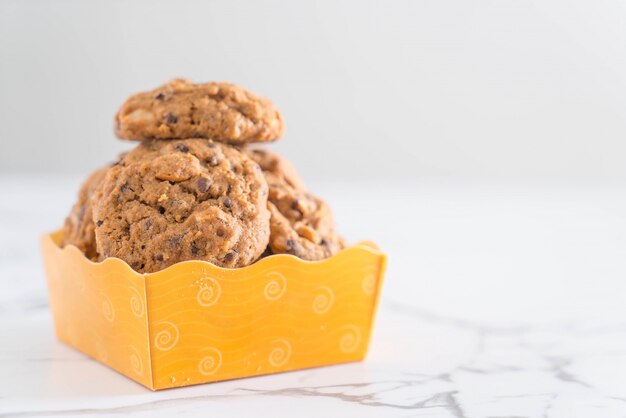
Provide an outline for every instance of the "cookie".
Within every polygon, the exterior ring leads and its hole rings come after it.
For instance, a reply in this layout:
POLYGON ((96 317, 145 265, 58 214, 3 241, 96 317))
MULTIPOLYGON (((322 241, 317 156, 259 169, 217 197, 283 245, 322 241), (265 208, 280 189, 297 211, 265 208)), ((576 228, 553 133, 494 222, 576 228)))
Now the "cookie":
POLYGON ((269 212, 267 206, 268 187, 262 172, 257 163, 235 148, 205 139, 188 139, 184 140, 148 140, 143 142, 125 156, 120 164, 111 168, 95 193, 93 214, 97 247, 101 258, 118 257, 124 260, 135 270, 141 272, 154 272, 181 261, 196 259, 209 261, 221 267, 242 267, 255 261, 265 250, 269 239, 269 212))
POLYGON ((278 110, 267 100, 259 97, 236 85, 220 82, 211 82, 204 84, 195 84, 186 80, 176 79, 152 91, 139 93, 128 98, 117 113, 115 119, 115 133, 119 138, 132 140, 204 138, 227 143, 240 145, 245 143, 274 141, 282 135, 284 130, 284 122, 278 110))
POLYGON ((244 152, 259 164, 266 178, 269 176, 278 187, 284 185, 301 190, 306 190, 306 186, 294 167, 289 161, 282 157, 265 149, 248 147, 243 147, 244 152))
POLYGON ((90 174, 79 190, 78 198, 65 222, 63 230, 64 232, 62 246, 73 245, 83 252, 89 259, 96 259, 98 255, 96 250, 95 233, 95 225, 92 218, 92 196, 95 190, 105 176, 108 167, 103 167, 90 174))
POLYGON ((273 254, 284 253, 291 254, 306 260, 320 260, 334 255, 345 246, 342 238, 337 235, 333 218, 330 208, 323 200, 308 191, 300 178, 291 165, 284 159, 266 150, 245 148, 245 152, 261 166, 269 187, 268 207, 270 211, 270 237, 269 248, 273 254))

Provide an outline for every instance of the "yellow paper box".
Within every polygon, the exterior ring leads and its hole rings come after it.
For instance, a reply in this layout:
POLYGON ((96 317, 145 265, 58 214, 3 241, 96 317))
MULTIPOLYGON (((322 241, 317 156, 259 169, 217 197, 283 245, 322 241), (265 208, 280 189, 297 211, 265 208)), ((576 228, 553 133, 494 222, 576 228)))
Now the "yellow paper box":
POLYGON ((362 243, 343 250, 332 258, 317 262, 308 262, 289 255, 273 255, 245 268, 225 269, 203 261, 180 262, 158 273, 139 274, 120 259, 111 258, 97 264, 89 260, 75 247, 60 248, 62 231, 42 237, 42 247, 48 283, 50 303, 57 335, 59 339, 136 381, 154 390, 361 360, 366 354, 386 261, 385 256, 372 243, 362 243))

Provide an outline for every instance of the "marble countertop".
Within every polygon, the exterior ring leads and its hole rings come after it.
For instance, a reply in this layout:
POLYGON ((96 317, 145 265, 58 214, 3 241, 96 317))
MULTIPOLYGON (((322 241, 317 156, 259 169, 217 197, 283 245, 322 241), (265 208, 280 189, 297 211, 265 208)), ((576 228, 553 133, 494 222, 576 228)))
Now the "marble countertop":
POLYGON ((367 184, 317 185, 335 209, 338 224, 349 240, 372 239, 389 254, 389 265, 370 351, 366 362, 152 392, 55 340, 38 247, 40 233, 59 227, 73 200, 78 183, 76 178, 4 178, 0 180, 0 417, 131 416, 135 417, 210 416, 441 417, 474 418, 501 417, 626 417, 626 195, 624 186, 421 182, 403 187, 367 184))

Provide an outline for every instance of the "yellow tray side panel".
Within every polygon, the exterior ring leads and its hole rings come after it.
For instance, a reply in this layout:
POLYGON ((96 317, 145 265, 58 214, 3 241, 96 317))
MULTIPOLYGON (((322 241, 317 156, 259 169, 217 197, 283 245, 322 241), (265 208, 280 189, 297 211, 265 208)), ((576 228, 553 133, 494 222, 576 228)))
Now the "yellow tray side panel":
POLYGON ((359 360, 364 358, 369 340, 371 322, 381 267, 381 256, 367 250, 356 247, 322 262, 308 263, 291 256, 271 257, 246 268, 229 270, 216 267, 207 263, 191 262, 181 263, 163 272, 150 275, 147 280, 154 387, 159 388, 243 377, 359 360))
POLYGON ((140 383, 152 388, 152 380, 147 322, 147 309, 144 278, 135 272, 126 264, 113 259, 100 263, 92 263, 76 248, 71 246, 61 250, 57 245, 61 237, 59 233, 43 237, 42 243, 45 269, 48 283, 49 298, 57 336, 60 340, 140 383))

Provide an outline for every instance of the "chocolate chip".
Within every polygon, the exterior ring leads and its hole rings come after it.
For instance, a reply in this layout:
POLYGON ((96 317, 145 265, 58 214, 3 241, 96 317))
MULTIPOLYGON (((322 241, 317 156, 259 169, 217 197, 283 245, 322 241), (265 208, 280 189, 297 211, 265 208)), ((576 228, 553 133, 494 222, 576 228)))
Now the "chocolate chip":
POLYGON ((218 157, 214 155, 208 159, 207 162, 210 166, 216 166, 218 165, 220 161, 218 157))
POLYGON ((325 239, 321 239, 320 244, 320 245, 325 246, 329 245, 328 244, 328 243, 325 239))
POLYGON ((145 225, 145 229, 148 230, 152 227, 153 223, 153 220, 149 218, 147 219, 146 220, 145 225))
POLYGON ((120 192, 122 192, 122 193, 128 189, 129 188, 129 184, 128 183, 124 183, 120 188, 120 192))
POLYGON ((103 220, 99 220, 96 222, 96 226, 99 227, 103 224, 103 220))
POLYGON ((237 174, 238 172, 237 166, 236 168, 233 164, 230 164, 230 169, 233 173, 237 174))
POLYGON ((228 262, 232 261, 235 257, 237 253, 235 250, 232 250, 225 255, 223 260, 224 262, 228 262))
POLYGON ((298 199, 297 199, 293 201, 291 206, 292 210, 293 210, 297 211, 301 216, 303 214, 302 210, 300 208, 300 203, 298 199))
POLYGON ((195 255, 197 255, 200 250, 199 248, 194 245, 192 245, 191 248, 191 253, 195 255))
POLYGON ((162 254, 157 254, 154 256, 154 260, 160 262, 161 262, 165 259, 164 258, 162 254))
POLYGON ((189 148, 184 144, 183 143, 179 143, 175 145, 175 147, 178 151, 185 152, 189 152, 189 148))
POLYGON ((183 237, 181 236, 173 236, 168 239, 168 245, 172 247, 175 247, 179 245, 182 240, 183 237))
POLYGON ((160 206, 158 210, 160 214, 164 214, 166 210, 165 209, 164 207, 160 206))
POLYGON ((227 195, 223 200, 223 204, 226 208, 230 209, 232 207, 232 203, 230 198, 227 195))
POLYGON ((206 193, 209 189, 211 185, 211 181, 207 179, 203 177, 197 180, 197 188, 200 193, 206 193))
POLYGON ((296 243, 293 239, 290 239, 286 241, 286 244, 287 250, 291 250, 295 249, 296 243))
POLYGON ((164 100, 165 97, 163 93, 158 93, 155 98, 157 100, 162 100, 160 101, 164 100))
POLYGON ((171 113, 166 113, 165 116, 165 121, 168 123, 172 124, 177 123, 178 119, 177 116, 171 113))

